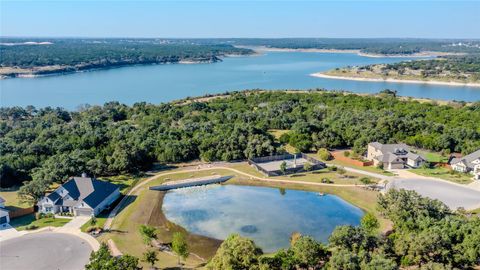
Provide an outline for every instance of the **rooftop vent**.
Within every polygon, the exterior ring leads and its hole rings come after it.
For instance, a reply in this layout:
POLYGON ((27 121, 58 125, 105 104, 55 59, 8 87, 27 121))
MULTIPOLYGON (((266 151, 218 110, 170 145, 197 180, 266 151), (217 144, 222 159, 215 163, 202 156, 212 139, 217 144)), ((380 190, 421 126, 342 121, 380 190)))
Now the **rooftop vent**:
POLYGON ((81 177, 86 178, 89 176, 84 172, 81 174, 81 177))

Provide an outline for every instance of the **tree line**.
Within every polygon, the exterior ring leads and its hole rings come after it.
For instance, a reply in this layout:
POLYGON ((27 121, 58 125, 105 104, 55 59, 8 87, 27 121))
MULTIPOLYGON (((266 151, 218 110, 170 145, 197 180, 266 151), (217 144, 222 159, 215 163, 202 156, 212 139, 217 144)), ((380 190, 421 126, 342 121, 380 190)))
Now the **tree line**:
POLYGON ((432 150, 468 153, 480 148, 480 103, 444 105, 401 100, 390 95, 370 96, 319 91, 301 93, 278 91, 244 91, 231 93, 224 97, 202 102, 191 100, 156 105, 143 102, 129 106, 113 101, 100 106, 86 106, 76 111, 68 111, 61 108, 8 107, 0 108, 0 176, 2 187, 20 185, 24 180, 37 187, 46 185, 45 181, 61 182, 70 176, 85 172, 97 176, 104 176, 137 172, 147 169, 155 162, 172 163, 201 159, 205 161, 229 161, 270 155, 284 152, 284 146, 269 133, 269 129, 285 129, 290 130, 281 140, 289 143, 302 152, 315 151, 321 148, 353 147, 357 153, 362 153, 369 142, 378 141, 383 143, 402 142, 418 147, 432 150))

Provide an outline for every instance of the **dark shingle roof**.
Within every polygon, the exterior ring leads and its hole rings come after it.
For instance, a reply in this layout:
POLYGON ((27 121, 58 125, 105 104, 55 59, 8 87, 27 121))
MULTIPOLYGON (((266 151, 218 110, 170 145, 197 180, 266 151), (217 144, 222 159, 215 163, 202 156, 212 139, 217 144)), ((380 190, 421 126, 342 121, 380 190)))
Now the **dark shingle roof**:
MULTIPOLYGON (((85 177, 74 177, 61 186, 67 191, 69 196, 75 201, 82 200, 91 207, 94 208, 99 205, 102 201, 116 190, 118 186, 109 182, 99 180, 91 178, 85 177)), ((71 204, 70 200, 63 200, 59 194, 57 193, 58 189, 47 196, 57 205, 61 205, 65 202, 70 205, 71 204)))
POLYGON ((118 186, 108 182, 104 181, 96 180, 96 179, 92 181, 94 192, 91 193, 86 197, 82 200, 86 203, 91 207, 94 208, 100 204, 105 198, 111 194, 117 189, 118 189, 118 186))

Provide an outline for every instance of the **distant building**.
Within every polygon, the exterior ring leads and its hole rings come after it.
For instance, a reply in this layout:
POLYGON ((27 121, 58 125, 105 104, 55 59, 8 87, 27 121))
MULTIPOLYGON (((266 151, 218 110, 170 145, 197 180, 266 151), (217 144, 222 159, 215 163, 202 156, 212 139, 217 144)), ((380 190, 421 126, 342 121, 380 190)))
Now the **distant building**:
POLYGON ((411 152, 406 144, 384 144, 377 142, 373 142, 368 144, 367 153, 367 159, 373 161, 376 167, 379 163, 382 163, 385 169, 402 169, 408 167, 415 168, 419 167, 424 164, 426 160, 422 156, 415 153, 411 152))
POLYGON ((9 213, 9 209, 8 211, 5 207, 5 198, 4 200, 1 196, 0 198, 0 226, 3 226, 9 223, 10 222, 9 213))
POLYGON ((453 170, 460 172, 466 173, 471 172, 469 173, 473 174, 475 180, 480 180, 480 149, 472 153, 461 158, 453 158, 450 162, 450 164, 453 170))
POLYGON ((70 213, 76 216, 96 216, 120 197, 119 187, 111 183, 88 177, 86 175, 82 175, 82 177, 74 177, 58 188, 53 192, 38 201, 39 212, 56 214, 61 212, 70 213))

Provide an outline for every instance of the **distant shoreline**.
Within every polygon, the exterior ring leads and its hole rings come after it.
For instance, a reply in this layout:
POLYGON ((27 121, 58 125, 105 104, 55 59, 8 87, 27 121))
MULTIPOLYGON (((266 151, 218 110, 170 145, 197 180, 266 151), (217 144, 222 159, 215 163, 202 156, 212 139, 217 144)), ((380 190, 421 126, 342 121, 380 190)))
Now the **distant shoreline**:
POLYGON ((422 84, 427 84, 440 85, 455 86, 478 87, 480 87, 480 83, 472 83, 450 82, 435 81, 433 80, 428 81, 418 80, 414 80, 386 78, 387 79, 379 78, 364 78, 360 77, 342 76, 327 75, 321 72, 320 72, 310 74, 310 76, 321 78, 331 79, 346 80, 356 81, 379 82, 388 82, 399 83, 422 84))
MULTIPOLYGON (((8 79, 21 78, 35 78, 53 76, 65 75, 78 73, 91 72, 102 70, 107 70, 126 67, 153 65, 183 64, 185 65, 198 64, 204 64, 217 62, 221 62, 222 60, 219 56, 217 60, 181 60, 174 62, 145 63, 139 63, 107 66, 77 69, 75 69, 79 67, 61 66, 56 66, 51 69, 39 70, 28 69, 20 68, 4 67, 0 68, 0 80, 8 79), (2 73, 2 69, 12 69, 7 73, 2 73)), ((230 56, 224 56, 227 57, 232 57, 230 56)))
POLYGON ((427 51, 411 54, 383 54, 365 53, 360 50, 354 49, 327 49, 305 48, 294 49, 292 48, 280 48, 276 47, 256 46, 236 46, 234 47, 249 49, 259 52, 295 52, 318 53, 339 53, 356 54, 360 56, 366 57, 377 58, 417 58, 432 57, 452 55, 462 55, 464 54, 441 52, 427 51))

